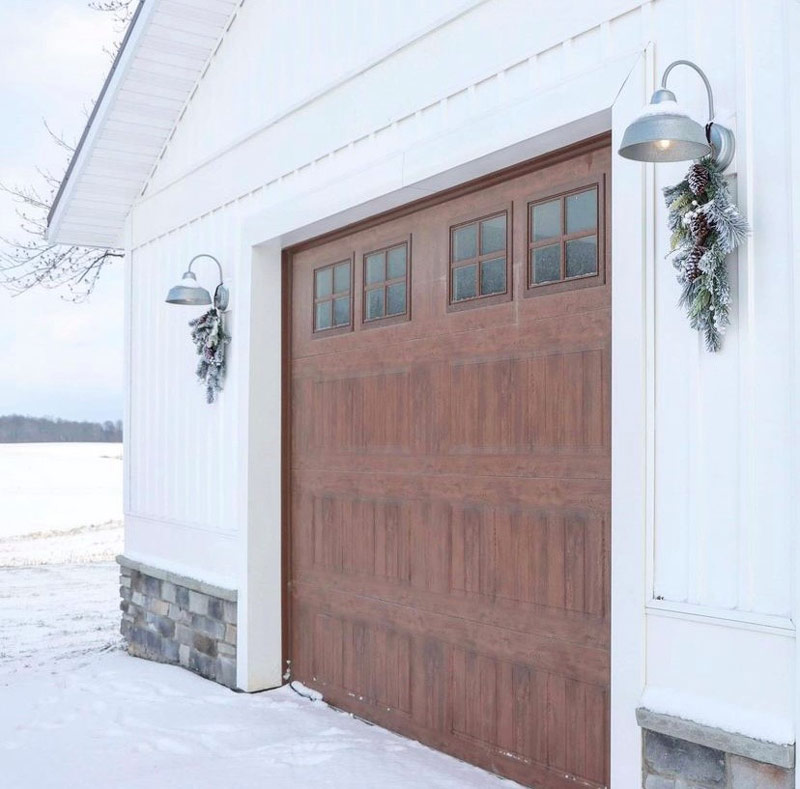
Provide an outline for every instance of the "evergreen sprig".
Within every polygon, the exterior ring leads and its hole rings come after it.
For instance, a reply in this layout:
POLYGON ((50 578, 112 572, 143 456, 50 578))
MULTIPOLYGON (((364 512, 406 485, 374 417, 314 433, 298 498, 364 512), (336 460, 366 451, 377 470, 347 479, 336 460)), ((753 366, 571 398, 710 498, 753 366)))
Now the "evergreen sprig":
POLYGON ((686 310, 692 327, 702 332, 707 350, 715 352, 721 349, 723 336, 730 322, 731 297, 726 258, 745 238, 749 231, 748 224, 731 199, 728 184, 714 161, 708 156, 692 165, 686 177, 679 184, 662 190, 669 210, 668 225, 671 231, 671 255, 682 289, 679 302, 686 310), (696 235, 698 227, 703 229, 703 236, 696 235))
POLYGON ((191 335, 197 353, 200 358, 196 370, 197 379, 206 386, 206 399, 209 404, 214 402, 218 393, 222 391, 226 368, 226 346, 231 339, 224 329, 223 312, 215 307, 188 323, 192 330, 191 335))

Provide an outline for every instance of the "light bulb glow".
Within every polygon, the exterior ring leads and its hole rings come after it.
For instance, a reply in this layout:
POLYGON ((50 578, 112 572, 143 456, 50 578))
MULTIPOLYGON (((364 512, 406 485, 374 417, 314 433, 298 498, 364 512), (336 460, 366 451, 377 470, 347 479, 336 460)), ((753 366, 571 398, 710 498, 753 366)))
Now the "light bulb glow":
POLYGON ((656 146, 661 150, 666 150, 671 147, 672 141, 668 139, 663 139, 656 142, 656 146))

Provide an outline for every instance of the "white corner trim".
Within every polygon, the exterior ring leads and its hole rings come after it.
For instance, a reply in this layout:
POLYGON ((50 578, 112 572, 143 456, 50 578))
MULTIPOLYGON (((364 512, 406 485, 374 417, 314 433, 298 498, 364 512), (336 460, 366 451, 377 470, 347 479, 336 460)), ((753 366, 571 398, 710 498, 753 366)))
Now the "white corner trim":
POLYGON ((648 428, 651 424, 652 392, 648 370, 652 363, 652 350, 648 340, 648 287, 653 286, 648 278, 654 264, 654 244, 652 233, 655 203, 651 166, 632 162, 615 155, 626 125, 643 104, 652 74, 652 52, 650 47, 636 62, 612 106, 612 374, 611 619, 611 787, 632 787, 641 784, 641 734, 634 714, 646 682, 646 625, 645 612, 647 569, 648 492, 651 488, 652 460, 648 463, 648 428))

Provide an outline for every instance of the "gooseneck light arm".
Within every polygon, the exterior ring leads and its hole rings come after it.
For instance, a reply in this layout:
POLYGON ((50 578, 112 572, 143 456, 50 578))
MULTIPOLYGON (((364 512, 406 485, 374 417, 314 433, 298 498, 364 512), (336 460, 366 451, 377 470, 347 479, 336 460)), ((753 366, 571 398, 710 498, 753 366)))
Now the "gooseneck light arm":
POLYGON ((188 264, 188 271, 192 272, 192 266, 197 259, 204 258, 208 258, 212 260, 216 263, 219 273, 219 283, 214 293, 213 301, 215 307, 223 311, 228 308, 229 294, 223 283, 223 272, 221 264, 217 258, 212 255, 206 253, 202 253, 193 257, 188 264))
POLYGON ((708 101, 708 124, 713 123, 714 117, 714 106, 712 89, 709 81, 706 75, 702 69, 691 61, 683 59, 678 59, 667 66, 662 76, 661 87, 666 89, 668 77, 670 73, 676 66, 683 65, 690 67, 700 76, 703 81, 707 91, 708 101))
POLYGON ((208 258, 214 261, 218 268, 219 273, 220 285, 223 283, 223 273, 221 265, 217 258, 212 255, 204 253, 202 253, 193 257, 189 263, 187 270, 191 272, 192 266, 197 259, 204 258, 208 258))

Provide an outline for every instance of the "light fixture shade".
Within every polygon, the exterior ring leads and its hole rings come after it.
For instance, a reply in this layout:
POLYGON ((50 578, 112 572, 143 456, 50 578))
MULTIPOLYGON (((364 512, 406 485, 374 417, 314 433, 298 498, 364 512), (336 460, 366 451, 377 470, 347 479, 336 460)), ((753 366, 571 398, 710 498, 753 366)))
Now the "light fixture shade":
POLYGON ((186 305, 197 305, 199 306, 211 304, 211 297, 208 290, 199 285, 193 272, 189 271, 184 273, 180 283, 171 288, 166 298, 166 302, 171 304, 186 305))
POLYGON ((672 92, 663 88, 654 93, 650 103, 640 115, 625 130, 619 152, 622 157, 638 161, 655 162, 672 162, 699 159, 711 153, 712 149, 706 137, 705 129, 680 108, 672 92))

